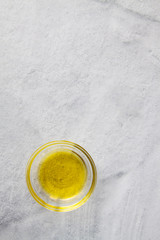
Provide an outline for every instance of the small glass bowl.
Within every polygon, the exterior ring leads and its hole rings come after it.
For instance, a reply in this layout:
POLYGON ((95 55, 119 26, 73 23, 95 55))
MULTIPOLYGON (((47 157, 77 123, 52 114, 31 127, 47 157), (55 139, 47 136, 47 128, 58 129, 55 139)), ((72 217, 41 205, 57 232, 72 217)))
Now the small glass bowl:
POLYGON ((55 141, 45 144, 36 150, 31 156, 27 165, 26 172, 26 180, 28 188, 33 198, 41 205, 49 210, 63 212, 70 211, 79 207, 85 203, 89 198, 93 191, 95 187, 97 178, 97 174, 96 167, 93 160, 87 151, 79 145, 72 142, 61 140, 57 141, 55 141), (66 149, 71 150, 77 154, 79 155, 79 156, 85 164, 87 172, 87 178, 84 186, 82 190, 75 196, 71 198, 67 199, 51 199, 43 190, 39 183, 38 178, 38 168, 41 161, 44 156, 50 152, 52 152, 58 149, 62 149, 62 150, 66 149))

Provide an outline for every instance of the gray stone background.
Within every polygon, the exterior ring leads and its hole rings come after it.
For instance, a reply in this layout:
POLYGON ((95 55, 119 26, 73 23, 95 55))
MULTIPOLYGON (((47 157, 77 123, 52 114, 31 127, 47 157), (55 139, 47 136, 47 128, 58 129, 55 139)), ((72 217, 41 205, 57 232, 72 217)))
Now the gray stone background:
POLYGON ((142 240, 156 240, 160 239, 160 132, 160 0, 116 0, 112 1, 84 0, 30 0, 26 1, 18 0, 0 0, 0 115, 0 240, 7 240, 142 240), (36 203, 29 194, 25 181, 25 170, 28 159, 35 149, 47 142, 60 139, 70 140, 83 146, 92 156, 96 164, 98 173, 98 180, 96 189, 91 199, 82 207, 74 211, 66 213, 57 213, 48 211, 36 203))

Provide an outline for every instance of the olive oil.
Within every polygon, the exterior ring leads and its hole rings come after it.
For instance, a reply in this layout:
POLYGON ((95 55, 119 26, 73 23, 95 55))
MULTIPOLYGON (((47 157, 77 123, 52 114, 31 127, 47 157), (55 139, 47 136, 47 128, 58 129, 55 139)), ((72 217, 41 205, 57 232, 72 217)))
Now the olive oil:
POLYGON ((64 149, 65 150, 57 150, 53 152, 50 153, 43 158, 39 166, 38 171, 38 176, 39 182, 42 188, 51 198, 56 199, 67 199, 72 197, 76 195, 81 191, 84 186, 86 180, 87 170, 86 172, 86 167, 82 159, 74 152, 73 151, 64 149))

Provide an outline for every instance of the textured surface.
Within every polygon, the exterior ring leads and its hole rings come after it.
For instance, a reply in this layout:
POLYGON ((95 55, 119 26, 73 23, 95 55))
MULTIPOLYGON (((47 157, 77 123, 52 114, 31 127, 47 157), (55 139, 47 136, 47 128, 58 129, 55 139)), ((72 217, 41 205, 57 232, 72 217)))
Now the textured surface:
POLYGON ((34 0, 22 1, 0 0, 0 52, 1 56, 0 73, 0 111, 1 115, 0 128, 0 146, 1 150, 0 167, 0 239, 5 240, 74 240, 158 240, 160 236, 160 150, 159 146, 160 140, 160 16, 160 0, 141 1, 137 0, 98 1, 94 0, 34 0), (36 148, 45 143, 57 139, 64 139, 76 142, 86 148, 92 156, 97 166, 98 178, 97 188, 92 197, 84 206, 72 212, 66 213, 55 213, 45 210, 34 201, 28 192, 25 181, 25 168, 29 157, 36 148))

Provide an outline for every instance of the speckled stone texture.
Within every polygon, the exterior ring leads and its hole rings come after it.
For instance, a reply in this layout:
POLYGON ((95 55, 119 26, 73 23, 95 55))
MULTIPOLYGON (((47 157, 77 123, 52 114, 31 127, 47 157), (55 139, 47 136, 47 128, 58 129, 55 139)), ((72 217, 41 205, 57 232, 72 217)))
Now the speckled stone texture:
POLYGON ((0 0, 0 89, 0 171, 0 240, 136 240, 156 240, 160 239, 160 120, 160 0, 116 0, 112 1, 94 0, 30 0, 26 1, 18 0, 0 0), (33 151, 41 145, 47 142, 59 139, 70 140, 83 146, 92 156, 96 164, 98 172, 98 178, 97 187, 91 199, 82 207, 72 212, 64 213, 56 213, 48 211, 36 203, 29 194, 25 181, 25 168, 28 160, 33 151))

